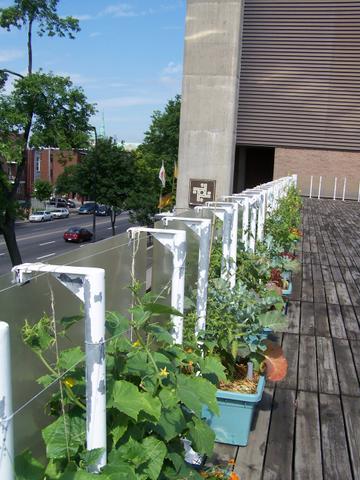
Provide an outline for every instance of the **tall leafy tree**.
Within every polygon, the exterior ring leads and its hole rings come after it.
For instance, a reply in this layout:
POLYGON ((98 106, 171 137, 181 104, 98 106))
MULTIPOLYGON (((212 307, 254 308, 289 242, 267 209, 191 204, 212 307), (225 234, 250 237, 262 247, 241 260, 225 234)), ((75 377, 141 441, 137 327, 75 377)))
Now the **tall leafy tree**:
POLYGON ((174 169, 178 159, 178 152, 180 117, 181 98, 178 94, 174 99, 169 100, 163 111, 155 111, 152 116, 152 121, 142 144, 138 148, 136 153, 135 172, 135 180, 134 189, 130 192, 127 202, 128 207, 132 220, 144 224, 150 225, 153 221, 153 217, 158 210, 160 192, 164 195, 174 193, 175 196, 174 173, 174 169), (163 162, 166 173, 166 184, 164 189, 161 188, 161 184, 159 178, 159 172, 163 162))
POLYGON ((111 207, 110 213, 110 217, 113 235, 115 235, 115 226, 117 214, 126 208, 126 201, 130 193, 134 187, 134 178, 135 157, 133 152, 126 151, 123 144, 119 144, 112 138, 102 138, 100 137, 92 148, 89 149, 88 153, 82 162, 73 167, 67 167, 60 181, 60 185, 64 184, 72 188, 76 187, 77 193, 88 196, 98 203, 106 205, 111 207))
POLYGON ((79 31, 78 21, 72 17, 62 18, 57 13, 58 0, 15 0, 11 6, 0 9, 0 27, 9 31, 14 28, 26 30, 28 59, 26 76, 6 68, 0 70, 0 181, 5 190, 0 197, 0 231, 4 237, 13 265, 21 263, 22 259, 17 245, 15 232, 16 198, 21 180, 26 169, 28 147, 52 146, 63 149, 82 148, 87 146, 89 141, 89 120, 94 111, 94 107, 88 103, 82 89, 74 87, 69 79, 42 72, 33 72, 33 37, 34 31, 40 36, 56 36, 74 38, 74 34, 79 31), (16 180, 12 183, 6 181, 6 165, 8 161, 17 162, 16 180), (10 76, 15 78, 13 91, 9 94, 5 94, 4 87, 10 76))

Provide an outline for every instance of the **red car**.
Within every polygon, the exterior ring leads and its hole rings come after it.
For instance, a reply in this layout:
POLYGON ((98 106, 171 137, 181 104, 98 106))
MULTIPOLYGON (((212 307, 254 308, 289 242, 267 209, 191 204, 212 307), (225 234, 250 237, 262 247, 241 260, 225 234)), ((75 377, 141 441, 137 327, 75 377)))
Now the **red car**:
POLYGON ((75 227, 71 227, 64 233, 63 237, 65 241, 69 241, 76 242, 91 240, 91 239, 93 235, 90 231, 84 228, 75 227))

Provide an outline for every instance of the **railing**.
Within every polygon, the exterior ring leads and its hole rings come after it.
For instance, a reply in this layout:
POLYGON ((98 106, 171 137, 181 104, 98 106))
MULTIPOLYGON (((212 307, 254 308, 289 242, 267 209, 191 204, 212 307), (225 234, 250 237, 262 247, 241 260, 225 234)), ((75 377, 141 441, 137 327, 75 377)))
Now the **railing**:
POLYGON ((335 200, 354 200, 360 203, 360 182, 358 178, 344 177, 331 177, 324 175, 311 175, 304 183, 301 187, 302 194, 311 198, 315 198, 319 199, 323 198, 327 198, 335 200))
MULTIPOLYGON (((126 312, 132 301, 130 291, 124 287, 131 285, 136 277, 145 287, 147 247, 146 236, 150 233, 154 238, 152 269, 152 289, 166 296, 170 304, 183 314, 184 308, 184 298, 186 291, 197 289, 197 320, 195 330, 196 334, 206 326, 206 307, 210 248, 216 219, 221 224, 222 256, 222 277, 228 281, 231 289, 235 284, 237 247, 239 234, 246 250, 255 250, 257 240, 263 240, 266 214, 274 209, 290 185, 297 185, 297 176, 289 176, 223 198, 177 216, 173 214, 165 215, 154 229, 136 228, 129 229, 128 238, 125 234, 79 249, 74 253, 58 257, 56 265, 38 264, 25 264, 14 268, 15 283, 11 283, 8 277, 1 277, 0 282, 1 320, 6 320, 10 326, 12 358, 11 362, 8 347, 1 349, 0 398, 4 406, 0 413, 0 423, 3 441, 0 447, 0 480, 13 480, 14 443, 12 433, 14 428, 15 451, 19 451, 31 444, 33 450, 41 451, 41 444, 38 432, 46 422, 38 398, 46 396, 61 378, 52 383, 50 387, 37 392, 35 378, 43 373, 31 354, 21 342, 21 327, 25 319, 34 322, 46 312, 57 318, 72 315, 79 310, 81 302, 85 311, 85 324, 80 324, 72 335, 72 342, 86 345, 87 439, 87 449, 105 448, 95 467, 96 472, 106 463, 105 370, 105 346, 104 309, 126 312), (14 395, 14 409, 12 406, 10 376, 14 395)), ((173 338, 176 343, 182 343, 183 331, 183 318, 173 315, 173 338)), ((9 345, 9 329, 0 322, 0 345, 9 345)), ((68 346, 65 339, 63 346, 68 346)), ((121 332, 128 335, 132 332, 121 332)))

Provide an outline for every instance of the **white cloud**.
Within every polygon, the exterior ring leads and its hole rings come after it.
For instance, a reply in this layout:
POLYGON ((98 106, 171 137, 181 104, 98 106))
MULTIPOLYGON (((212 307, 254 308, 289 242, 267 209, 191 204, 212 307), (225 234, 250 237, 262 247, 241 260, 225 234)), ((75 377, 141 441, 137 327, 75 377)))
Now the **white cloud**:
POLYGON ((7 49, 5 50, 0 50, 0 62, 7 62, 19 59, 23 57, 25 53, 21 50, 17 49, 7 49))
POLYGON ((94 17, 92 15, 88 14, 74 14, 71 16, 81 21, 85 21, 92 20, 94 17))
POLYGON ((104 108, 116 108, 136 106, 147 105, 156 105, 162 103, 162 101, 158 99, 148 97, 128 96, 122 97, 116 97, 107 99, 99 100, 96 103, 97 107, 101 109, 104 108))
POLYGON ((100 32, 93 32, 89 34, 90 39, 91 38, 98 37, 104 35, 100 32))
POLYGON ((119 3, 121 4, 110 5, 101 13, 104 15, 110 15, 114 17, 133 17, 138 15, 129 4, 123 3, 119 3))
POLYGON ((163 69, 163 73, 169 75, 173 75, 180 74, 182 71, 182 66, 180 63, 176 64, 175 62, 169 62, 167 66, 163 69))

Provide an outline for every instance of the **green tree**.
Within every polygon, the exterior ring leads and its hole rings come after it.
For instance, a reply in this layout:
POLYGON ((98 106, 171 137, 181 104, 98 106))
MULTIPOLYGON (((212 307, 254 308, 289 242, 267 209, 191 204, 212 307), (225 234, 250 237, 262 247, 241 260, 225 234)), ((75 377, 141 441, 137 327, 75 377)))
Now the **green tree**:
POLYGON ((34 194, 36 199, 42 202, 50 198, 52 194, 53 190, 53 186, 52 185, 49 181, 39 179, 35 181, 34 186, 34 194))
POLYGON ((178 94, 174 99, 169 100, 163 112, 155 111, 152 116, 152 121, 148 131, 145 134, 144 142, 138 148, 136 152, 135 171, 135 178, 134 187, 127 200, 127 207, 130 211, 132 221, 149 225, 153 222, 153 217, 158 210, 159 198, 161 194, 175 197, 175 188, 174 169, 178 159, 179 132, 181 99, 178 94), (159 172, 163 162, 166 173, 166 184, 164 189, 161 188, 161 184, 159 178, 159 172))
POLYGON ((74 177, 73 181, 78 183, 78 193, 88 196, 98 203, 104 204, 111 207, 111 212, 110 216, 113 236, 115 234, 115 224, 117 215, 120 211, 125 210, 126 200, 134 185, 134 153, 126 151, 123 144, 118 144, 114 139, 110 138, 99 138, 95 146, 90 149, 88 154, 82 162, 77 165, 77 170, 74 171, 74 177))
POLYGON ((0 177, 6 177, 6 163, 10 161, 18 163, 14 184, 1 180, 4 191, 0 198, 0 231, 4 237, 13 266, 22 262, 17 244, 15 232, 16 198, 21 180, 26 168, 28 146, 39 147, 46 145, 63 149, 82 148, 87 146, 89 141, 89 120, 94 111, 94 107, 88 103, 81 88, 75 88, 69 78, 64 78, 41 72, 33 73, 33 57, 32 38, 35 27, 39 36, 47 35, 73 38, 79 27, 78 21, 72 17, 62 18, 57 15, 58 0, 15 0, 12 6, 0 9, 0 27, 10 30, 14 28, 26 30, 28 59, 26 76, 8 69, 0 69, 0 177), (3 89, 10 76, 15 77, 14 90, 6 96, 3 89))
POLYGON ((78 175, 78 164, 70 165, 65 167, 63 172, 57 178, 55 188, 57 194, 62 195, 73 195, 77 193, 80 193, 81 189, 79 180, 78 175))

